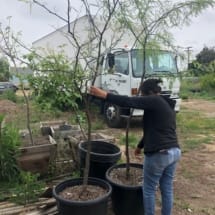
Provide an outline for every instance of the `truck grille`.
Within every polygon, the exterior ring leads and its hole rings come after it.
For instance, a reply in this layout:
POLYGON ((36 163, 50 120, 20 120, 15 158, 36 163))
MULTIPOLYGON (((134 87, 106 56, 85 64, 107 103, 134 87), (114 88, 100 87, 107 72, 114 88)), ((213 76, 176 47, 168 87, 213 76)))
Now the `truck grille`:
POLYGON ((170 97, 171 93, 171 91, 169 90, 167 91, 161 91, 161 95, 168 97, 170 97))

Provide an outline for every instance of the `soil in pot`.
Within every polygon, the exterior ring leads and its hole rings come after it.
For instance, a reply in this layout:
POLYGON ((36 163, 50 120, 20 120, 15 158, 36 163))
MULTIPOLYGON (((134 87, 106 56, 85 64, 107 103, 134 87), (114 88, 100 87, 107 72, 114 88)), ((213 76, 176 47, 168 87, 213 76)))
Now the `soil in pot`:
POLYGON ((144 213, 143 200, 142 188, 143 178, 143 165, 141 164, 131 163, 130 165, 129 163, 130 169, 130 176, 127 180, 126 177, 126 164, 121 164, 115 165, 109 168, 106 173, 106 178, 108 182, 112 185, 112 190, 113 188, 111 199, 112 197, 112 205, 115 215, 130 215, 132 211, 132 215, 143 215, 144 213))
POLYGON ((56 197, 59 213, 65 215, 71 215, 69 214, 78 215, 106 215, 107 213, 108 201, 112 191, 110 184, 103 180, 95 178, 88 178, 88 184, 85 190, 83 192, 83 181, 82 177, 77 179, 71 179, 63 182, 57 185, 53 190, 53 195, 55 199, 56 197))
MULTIPOLYGON (((112 143, 106 141, 98 140, 94 140, 90 142, 91 146, 90 159, 90 164, 89 177, 94 177, 98 178, 105 179, 105 174, 108 168, 112 166, 117 163, 121 157, 121 151, 119 147, 112 143)), ((85 159, 87 151, 87 148, 89 143, 87 142, 81 142, 79 145, 80 164, 81 170, 81 174, 83 174, 83 169, 85 165, 85 159)))

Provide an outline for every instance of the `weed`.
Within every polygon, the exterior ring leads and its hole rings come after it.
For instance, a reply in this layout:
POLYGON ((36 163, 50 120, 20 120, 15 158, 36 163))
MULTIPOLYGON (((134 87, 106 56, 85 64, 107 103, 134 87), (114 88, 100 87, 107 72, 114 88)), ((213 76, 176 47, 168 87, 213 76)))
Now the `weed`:
MULTIPOLYGON (((136 135, 137 134, 130 133, 128 138, 129 146, 132 148, 136 148, 137 145, 140 139, 141 138, 136 135)), ((121 136, 120 135, 120 139, 119 144, 124 145, 126 140, 125 135, 121 136)))
POLYGON ((0 180, 3 181, 11 181, 19 175, 19 171, 15 156, 18 149, 21 144, 21 142, 18 131, 11 125, 5 124, 4 126, 3 119, 4 121, 4 116, 0 115, 0 180))
POLYGON ((16 103, 17 101, 17 97, 14 91, 10 90, 5 91, 0 97, 3 99, 6 99, 16 103))
POLYGON ((185 210, 191 209, 191 208, 190 204, 184 201, 183 200, 176 197, 175 198, 174 204, 180 208, 184 209, 185 210))
POLYGON ((177 116, 178 131, 180 134, 181 138, 181 142, 183 149, 183 151, 187 151, 200 147, 202 144, 209 143, 213 140, 212 134, 214 133, 215 122, 213 119, 204 117, 200 115, 201 114, 195 111, 188 111, 185 109, 178 113, 177 116))
POLYGON ((38 198, 42 191, 44 191, 45 185, 43 182, 38 180, 39 174, 33 174, 29 172, 26 172, 22 171, 20 175, 21 181, 21 183, 16 188, 14 191, 13 200, 14 201, 21 204, 26 204, 31 202, 35 202, 38 198))

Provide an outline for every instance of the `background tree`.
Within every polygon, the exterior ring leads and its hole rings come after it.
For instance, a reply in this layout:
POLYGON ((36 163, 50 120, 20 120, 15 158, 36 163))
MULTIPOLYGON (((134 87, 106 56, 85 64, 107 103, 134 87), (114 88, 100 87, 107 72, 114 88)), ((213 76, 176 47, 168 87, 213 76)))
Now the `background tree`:
POLYGON ((34 93, 34 98, 41 108, 45 110, 47 109, 58 110, 64 111, 70 109, 78 109, 77 99, 80 99, 81 95, 76 90, 76 84, 80 82, 83 78, 83 73, 77 74, 74 81, 71 80, 71 72, 73 67, 70 61, 63 52, 57 53, 51 52, 44 58, 38 55, 33 52, 25 56, 27 60, 28 58, 30 68, 34 71, 34 75, 28 78, 31 88, 34 93))
POLYGON ((215 49, 214 47, 208 48, 210 47, 204 47, 196 56, 197 63, 198 61, 201 64, 207 64, 215 60, 215 49))
MULTIPOLYGON (((20 64, 25 63, 23 64, 27 65, 23 57, 20 53, 20 49, 24 47, 23 43, 20 41, 19 36, 20 38, 20 33, 15 34, 9 25, 4 28, 0 24, 0 35, 2 39, 1 38, 0 45, 0 49, 3 54, 9 59, 11 63, 14 67, 14 70, 17 76, 18 78, 19 76, 18 63, 20 64)), ((23 79, 20 79, 21 83, 20 86, 25 100, 26 106, 26 118, 27 120, 26 125, 29 132, 30 140, 31 144, 34 145, 34 144, 31 127, 30 122, 30 109, 28 97, 24 89, 24 84, 22 80, 23 79)))
POLYGON ((7 60, 7 59, 2 57, 1 59, 0 57, 0 81, 9 81, 9 80, 11 77, 10 71, 9 64, 7 60))
POLYGON ((192 61, 189 65, 188 70, 189 73, 195 76, 200 76, 210 74, 214 74, 215 72, 215 51, 214 47, 205 47, 196 55, 196 59, 192 61))

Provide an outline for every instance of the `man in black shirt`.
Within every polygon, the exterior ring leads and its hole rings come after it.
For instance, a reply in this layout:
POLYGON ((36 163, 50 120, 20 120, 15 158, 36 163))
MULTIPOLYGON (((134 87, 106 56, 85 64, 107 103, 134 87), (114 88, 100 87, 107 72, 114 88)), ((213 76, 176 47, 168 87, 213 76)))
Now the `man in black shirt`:
POLYGON ((98 88, 92 86, 89 92, 93 95, 101 98, 111 103, 113 103, 122 107, 127 107, 139 109, 143 109, 144 111, 143 128, 144 134, 135 151, 136 156, 141 153, 142 148, 144 148, 144 179, 143 186, 144 212, 145 215, 154 215, 155 201, 155 196, 156 188, 159 183, 162 197, 162 215, 171 215, 173 203, 173 180, 177 163, 181 155, 181 151, 178 144, 176 132, 176 118, 174 109, 175 101, 169 98, 160 95, 161 89, 159 85, 162 80, 152 79, 147 79, 140 88, 143 96, 135 97, 131 97, 112 94, 98 88))

